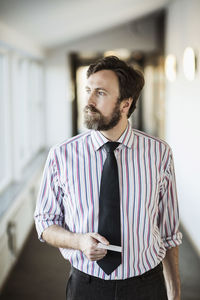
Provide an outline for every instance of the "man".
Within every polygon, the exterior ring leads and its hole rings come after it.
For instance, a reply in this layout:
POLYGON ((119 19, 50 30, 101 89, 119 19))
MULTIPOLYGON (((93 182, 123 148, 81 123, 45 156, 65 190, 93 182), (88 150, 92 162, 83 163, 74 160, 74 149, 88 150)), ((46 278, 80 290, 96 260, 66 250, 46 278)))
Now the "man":
POLYGON ((85 123, 90 131, 72 138, 67 141, 52 148, 47 159, 35 213, 36 226, 40 240, 59 248, 63 256, 71 262, 72 268, 67 287, 67 299, 73 300, 96 299, 117 299, 180 300, 180 283, 178 267, 178 247, 181 242, 181 234, 178 229, 178 207, 172 153, 170 147, 163 141, 131 128, 128 119, 135 108, 136 103, 144 84, 143 75, 116 57, 112 56, 101 59, 89 67, 87 74, 88 79, 86 88, 87 98, 87 104, 84 111, 85 123), (166 293, 165 282, 167 287, 168 299, 166 293), (165 281, 163 274, 163 265, 164 269, 165 281))

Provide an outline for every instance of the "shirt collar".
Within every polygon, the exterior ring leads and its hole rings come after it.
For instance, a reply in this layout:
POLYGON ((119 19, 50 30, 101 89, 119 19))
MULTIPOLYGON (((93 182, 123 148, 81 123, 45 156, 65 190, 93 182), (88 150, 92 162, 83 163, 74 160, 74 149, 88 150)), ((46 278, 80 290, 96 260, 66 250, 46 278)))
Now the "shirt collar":
MULTIPOLYGON (((134 134, 129 121, 128 122, 127 126, 125 130, 121 136, 117 141, 118 142, 122 145, 123 145, 129 148, 132 148, 134 139, 134 134)), ((109 140, 99 131, 92 130, 91 132, 91 136, 95 151, 99 150, 105 143, 109 142, 109 140)))

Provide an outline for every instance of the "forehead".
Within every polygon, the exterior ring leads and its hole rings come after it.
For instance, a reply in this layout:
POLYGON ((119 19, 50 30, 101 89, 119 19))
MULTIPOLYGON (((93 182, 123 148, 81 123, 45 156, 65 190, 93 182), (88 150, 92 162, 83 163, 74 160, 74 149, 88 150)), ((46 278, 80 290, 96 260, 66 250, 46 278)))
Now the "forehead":
POLYGON ((115 89, 119 90, 119 87, 117 75, 112 71, 110 70, 102 70, 90 75, 90 76, 87 81, 87 85, 92 88, 104 88, 107 90, 113 90, 111 89, 117 90, 115 89))

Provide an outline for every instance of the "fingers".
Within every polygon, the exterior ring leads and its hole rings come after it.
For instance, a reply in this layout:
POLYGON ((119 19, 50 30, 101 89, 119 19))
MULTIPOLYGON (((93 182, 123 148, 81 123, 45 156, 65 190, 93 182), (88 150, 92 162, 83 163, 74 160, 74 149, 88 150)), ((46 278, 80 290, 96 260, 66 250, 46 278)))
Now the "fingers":
POLYGON ((97 233, 89 233, 91 234, 89 235, 98 241, 106 245, 109 245, 109 241, 104 237, 97 233))
POLYGON ((99 242, 108 245, 109 243, 106 239, 97 233, 87 233, 85 234, 81 234, 80 237, 80 250, 85 254, 88 259, 92 261, 96 261, 101 259, 107 254, 107 250, 106 249, 98 248, 97 246, 99 242))
POLYGON ((102 251, 101 251, 94 249, 90 249, 88 252, 87 250, 85 254, 89 260, 93 261, 97 261, 101 259, 106 256, 107 252, 106 250, 102 251))

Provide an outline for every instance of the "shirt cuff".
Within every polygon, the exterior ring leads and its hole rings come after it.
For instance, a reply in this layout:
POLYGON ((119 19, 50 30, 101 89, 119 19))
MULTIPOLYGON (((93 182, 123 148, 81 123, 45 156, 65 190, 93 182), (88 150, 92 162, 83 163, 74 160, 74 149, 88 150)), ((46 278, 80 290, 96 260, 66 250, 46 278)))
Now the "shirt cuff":
POLYGON ((38 239, 42 242, 46 242, 44 241, 46 240, 42 239, 42 235, 44 231, 44 230, 53 225, 57 225, 61 227, 62 227, 63 224, 61 220, 52 220, 54 221, 50 220, 36 220, 35 222, 36 230, 38 235, 38 239))
POLYGON ((163 242, 166 249, 167 249, 178 246, 182 243, 182 233, 180 232, 178 232, 172 236, 164 238, 163 237, 163 242))

